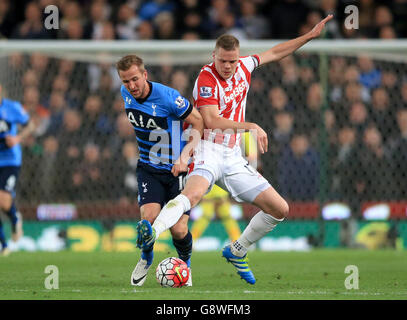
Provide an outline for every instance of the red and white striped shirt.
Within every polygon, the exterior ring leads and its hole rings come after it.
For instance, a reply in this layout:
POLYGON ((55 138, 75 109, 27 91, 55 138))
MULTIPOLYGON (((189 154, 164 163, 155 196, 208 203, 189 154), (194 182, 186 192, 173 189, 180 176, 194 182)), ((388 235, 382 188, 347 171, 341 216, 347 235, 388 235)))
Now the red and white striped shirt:
MULTIPOLYGON (((213 105, 217 105, 219 109, 219 115, 227 119, 239 122, 245 122, 245 116, 247 95, 251 80, 251 74, 259 64, 259 58, 256 54, 252 56, 240 57, 237 65, 236 72, 229 79, 225 80, 220 76, 216 70, 214 63, 208 64, 203 67, 195 83, 193 91, 194 106, 199 109, 203 106, 213 105)), ((205 130, 204 135, 204 139, 210 141, 232 147, 240 144, 240 134, 213 132, 205 130)))

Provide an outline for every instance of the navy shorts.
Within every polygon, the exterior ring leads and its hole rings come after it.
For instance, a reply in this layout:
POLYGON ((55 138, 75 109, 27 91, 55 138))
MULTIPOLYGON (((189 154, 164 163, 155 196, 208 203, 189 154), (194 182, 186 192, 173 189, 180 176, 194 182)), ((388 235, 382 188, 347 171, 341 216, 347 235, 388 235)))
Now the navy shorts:
MULTIPOLYGON (((184 185, 185 177, 187 173, 184 173, 176 177, 169 171, 162 171, 151 167, 145 164, 139 162, 137 168, 138 194, 138 202, 140 207, 145 204, 150 203, 159 203, 163 207, 166 203, 174 198, 181 193, 184 185)), ((189 215, 190 211, 183 213, 189 215)))
POLYGON ((12 194, 13 198, 15 195, 15 190, 19 173, 21 167, 17 166, 6 166, 4 167, 0 167, 0 190, 6 191, 12 194))

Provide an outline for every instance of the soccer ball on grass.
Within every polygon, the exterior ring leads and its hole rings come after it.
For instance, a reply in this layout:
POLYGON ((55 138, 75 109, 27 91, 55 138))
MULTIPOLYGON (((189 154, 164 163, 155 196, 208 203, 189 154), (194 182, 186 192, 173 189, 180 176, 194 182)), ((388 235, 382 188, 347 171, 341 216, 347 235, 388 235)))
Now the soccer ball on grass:
POLYGON ((170 257, 165 259, 159 263, 156 269, 156 278, 159 284, 163 287, 180 287, 184 286, 187 282, 189 277, 189 270, 187 264, 182 260, 178 258, 174 257, 170 257))

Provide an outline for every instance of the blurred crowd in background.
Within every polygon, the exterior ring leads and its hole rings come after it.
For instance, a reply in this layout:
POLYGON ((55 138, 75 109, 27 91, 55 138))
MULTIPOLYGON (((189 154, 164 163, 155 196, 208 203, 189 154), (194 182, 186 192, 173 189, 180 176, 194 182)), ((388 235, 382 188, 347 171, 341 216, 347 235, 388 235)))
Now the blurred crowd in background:
POLYGON ((327 26, 328 31, 326 37, 331 38, 377 38, 384 39, 405 38, 407 34, 407 0, 382 1, 372 0, 351 1, 347 0, 282 0, 278 1, 256 0, 111 0, 51 0, 21 1, 0 0, 0 37, 15 39, 54 39, 77 40, 81 39, 98 40, 143 40, 158 39, 162 40, 179 39, 189 40, 217 38, 221 33, 230 33, 241 39, 289 39, 305 33, 324 17, 329 14, 334 14, 334 18, 327 26), (47 15, 43 10, 50 5, 57 6, 60 18, 58 30, 47 30, 44 26, 44 20, 47 15), (348 29, 343 26, 348 13, 344 13, 347 5, 357 5, 359 12, 359 29, 348 29))
MULTIPOLYGON (((317 201, 321 199, 345 201, 357 211, 361 201, 398 200, 407 198, 407 66, 405 62, 392 62, 361 55, 352 57, 328 56, 327 89, 321 86, 318 55, 301 53, 290 56, 277 63, 262 67, 254 72, 248 98, 247 120, 259 123, 269 134, 270 152, 259 157, 259 169, 278 191, 290 201, 317 201)), ((134 131, 127 118, 119 90, 121 84, 114 65, 82 62, 51 57, 39 53, 27 54, 16 53, 0 59, 7 72, 0 73, 0 82, 5 88, 8 97, 22 102, 37 124, 36 135, 24 142, 24 162, 19 183, 19 197, 23 203, 112 200, 123 203, 135 203, 137 198, 136 168, 138 153, 134 131)), ((12 1, 0 0, 0 32, 5 38, 22 39, 212 39, 227 31, 242 39, 292 38, 306 32, 326 14, 335 12, 335 20, 327 25, 329 38, 390 38, 406 36, 407 1, 267 1, 259 0, 163 1, 26 1, 25 12, 12 1), (43 30, 42 7, 53 3, 60 7, 61 30, 43 30), (343 7, 348 4, 358 4, 360 16, 360 30, 343 29, 343 7)), ((161 66, 146 66, 151 79, 173 87, 191 100, 193 84, 202 65, 180 66, 166 64, 161 66)))

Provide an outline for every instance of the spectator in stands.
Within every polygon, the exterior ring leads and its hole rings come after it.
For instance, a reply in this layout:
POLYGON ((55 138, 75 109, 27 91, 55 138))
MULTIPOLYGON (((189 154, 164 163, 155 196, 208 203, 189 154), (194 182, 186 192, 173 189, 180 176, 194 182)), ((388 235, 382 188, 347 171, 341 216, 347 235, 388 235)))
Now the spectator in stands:
POLYGON ((38 88, 35 86, 26 86, 24 90, 23 101, 23 107, 29 114, 36 126, 34 133, 35 136, 39 136, 43 135, 46 131, 49 125, 50 121, 50 113, 48 109, 43 106, 40 102, 40 94, 38 88))
POLYGON ((292 113, 287 111, 281 111, 273 112, 273 129, 271 138, 273 143, 269 144, 273 146, 270 151, 271 151, 272 155, 276 158, 287 148, 290 143, 290 140, 293 134, 294 128, 294 117, 292 113))
POLYGON ((119 6, 117 14, 117 23, 115 27, 116 28, 116 32, 118 39, 125 40, 136 40, 137 36, 136 28, 139 26, 142 21, 127 3, 124 3, 119 6))
POLYGON ((173 14, 172 13, 167 11, 163 11, 155 16, 153 22, 156 31, 155 38, 158 40, 173 40, 178 38, 179 37, 177 33, 176 27, 173 14))
POLYGON ((106 145, 109 150, 110 150, 112 159, 114 160, 118 159, 115 157, 120 157, 121 152, 123 145, 127 142, 135 142, 134 130, 129 121, 126 114, 122 112, 116 114, 117 116, 115 122, 115 131, 114 129, 115 134, 111 136, 106 145))
POLYGON ((116 35, 115 28, 112 22, 108 21, 104 21, 102 24, 100 38, 94 40, 108 40, 112 41, 117 39, 116 35))
POLYGON ((290 103, 287 95, 285 91, 282 87, 278 86, 277 87, 273 87, 269 90, 268 94, 268 98, 271 108, 272 112, 280 111, 284 111, 293 112, 294 110, 294 106, 290 103))
POLYGON ((208 18, 206 22, 210 35, 211 38, 214 38, 214 35, 218 29, 220 25, 220 21, 222 16, 227 12, 229 12, 233 10, 230 6, 229 0, 211 0, 211 5, 206 8, 207 12, 206 13, 208 18))
POLYGON ((84 107, 84 113, 83 115, 86 120, 82 125, 81 131, 83 134, 83 139, 87 142, 95 144, 101 146, 103 146, 113 129, 112 123, 110 123, 109 118, 106 113, 103 112, 102 105, 102 101, 100 96, 92 94, 86 99, 84 107))
POLYGON ((376 7, 375 11, 374 22, 374 27, 378 30, 383 27, 393 25, 393 15, 388 6, 381 5, 377 7, 376 7))
POLYGON ((219 19, 219 27, 215 33, 214 32, 212 37, 217 38, 223 34, 230 34, 234 36, 240 40, 244 40, 248 38, 248 37, 243 28, 237 24, 236 17, 236 16, 233 12, 229 11, 223 13, 221 17, 219 19))
POLYGON ((374 21, 375 17, 375 13, 376 5, 374 0, 361 0, 359 6, 360 4, 359 11, 359 27, 363 29, 367 29, 372 28, 372 22, 374 21))
POLYGON ((44 24, 42 20, 42 13, 39 6, 36 1, 31 1, 26 5, 25 10, 25 20, 21 23, 15 27, 14 31, 11 37, 18 39, 48 39, 53 33, 49 32, 45 29, 44 24))
POLYGON ((390 144, 391 152, 391 158, 393 162, 396 184, 396 191, 395 195, 399 200, 403 200, 407 199, 407 109, 405 106, 397 111, 397 115, 398 133, 392 140, 390 144))
MULTIPOLYGON (((55 80, 61 77, 61 81, 64 85, 68 84, 67 90, 65 92, 65 98, 68 103, 70 107, 76 108, 84 103, 85 98, 88 94, 89 89, 88 86, 88 81, 82 81, 82 79, 87 78, 87 69, 84 63, 76 62, 72 60, 66 59, 61 59, 57 65, 57 74, 55 80)), ((58 87, 59 87, 63 84, 59 84, 58 87)))
POLYGON ((379 33, 378 37, 381 39, 386 40, 393 40, 397 38, 397 35, 395 30, 392 26, 386 25, 388 26, 384 26, 379 29, 379 33))
POLYGON ((202 5, 200 5, 198 0, 181 0, 177 10, 175 12, 175 20, 177 24, 177 28, 178 32, 181 36, 181 38, 185 38, 185 35, 190 34, 194 34, 203 39, 209 38, 210 27, 206 23, 208 20, 205 9, 207 9, 202 5))
POLYGON ((263 39, 267 38, 271 35, 268 22, 263 16, 259 14, 257 8, 257 4, 250 0, 241 0, 240 3, 240 12, 241 16, 237 20, 238 25, 241 25, 245 33, 249 39, 263 39))
POLYGON ((103 23, 109 19, 109 13, 107 9, 103 3, 98 1, 96 1, 91 3, 90 10, 90 18, 88 22, 84 26, 84 33, 83 35, 84 39, 89 39, 98 40, 102 39, 103 29, 103 23))
POLYGON ((10 4, 10 0, 0 0, 0 39, 5 38, 9 38, 11 35, 13 29, 16 24, 16 20, 13 8, 10 4))
MULTIPOLYGON (((63 168, 58 175, 60 179, 68 184, 71 179, 74 168, 79 164, 83 145, 84 145, 85 137, 81 130, 82 124, 82 116, 77 110, 67 109, 64 115, 63 124, 61 129, 58 133, 56 137, 59 144, 59 155, 58 166, 63 168)), ((75 199, 74 195, 69 195, 69 188, 64 188, 61 192, 61 197, 67 200, 73 200, 75 199)))
POLYGON ((346 60, 342 57, 333 57, 330 59, 329 76, 329 84, 328 88, 329 92, 328 95, 328 99, 333 105, 333 109, 337 109, 339 104, 342 102, 343 96, 343 85, 345 80, 344 77, 344 71, 346 68, 346 60))
POLYGON ((50 92, 51 85, 53 80, 49 75, 52 70, 53 72, 52 66, 50 62, 50 58, 46 55, 38 52, 35 52, 30 55, 29 59, 31 68, 35 73, 38 78, 39 82, 34 85, 42 84, 39 87, 41 98, 42 100, 46 94, 50 92))
POLYGON ((106 187, 106 181, 103 164, 101 160, 100 149, 98 145, 91 143, 89 143, 84 146, 83 153, 83 158, 79 164, 74 168, 70 182, 72 183, 69 186, 72 199, 79 200, 93 201, 98 200, 105 200, 108 193, 105 189, 106 187))
POLYGON ((360 69, 360 76, 359 80, 361 84, 365 87, 369 89, 373 89, 379 86, 381 82, 381 71, 375 67, 374 63, 371 57, 363 54, 358 57, 358 65, 360 69))
POLYGON ((370 120, 368 111, 366 105, 362 102, 355 102, 350 106, 348 115, 346 119, 346 125, 350 125, 354 129, 356 134, 356 138, 360 141, 362 140, 362 136, 365 130, 371 121, 370 120))
POLYGON ((380 87, 372 91, 371 107, 370 110, 370 116, 376 125, 381 134, 385 143, 388 137, 391 137, 394 133, 397 127, 397 124, 394 117, 393 111, 390 105, 387 91, 384 88, 380 87))
POLYGON ((396 191, 396 187, 394 179, 392 160, 389 152, 383 144, 382 136, 377 128, 373 124, 364 130, 363 143, 361 148, 358 152, 358 166, 354 180, 356 184, 357 195, 364 201, 370 201, 389 200, 394 199, 394 195, 396 191))
POLYGON ((354 209, 358 209, 359 204, 356 197, 357 191, 355 180, 355 176, 357 176, 358 164, 358 160, 357 156, 360 145, 358 142, 356 130, 350 126, 345 126, 338 131, 338 141, 335 155, 331 158, 333 174, 331 188, 332 198, 343 201, 348 204, 354 209))
POLYGON ((64 30, 66 30, 69 24, 73 21, 77 21, 84 25, 85 21, 85 20, 82 9, 78 1, 71 0, 64 2, 61 7, 61 10, 62 16, 60 20, 60 28, 64 30))
POLYGON ((306 100, 306 104, 305 108, 300 108, 296 111, 295 115, 296 123, 296 128, 308 133, 308 138, 309 138, 312 145, 316 145, 318 139, 318 135, 319 129, 321 122, 321 110, 323 101, 322 90, 320 83, 315 82, 309 86, 307 93, 306 100))
POLYGON ((70 20, 65 29, 61 29, 61 31, 59 35, 59 38, 63 39, 72 40, 82 40, 84 37, 85 32, 84 29, 83 24, 78 20, 70 20))
POLYGON ((137 199, 138 187, 136 173, 136 169, 139 157, 137 144, 131 141, 127 141, 123 143, 120 155, 115 161, 114 170, 115 170, 114 174, 115 178, 110 180, 110 188, 112 191, 112 197, 119 200, 120 203, 125 204, 130 204, 134 202, 134 199, 137 199))
POLYGON ((192 89, 191 91, 189 78, 185 71, 184 71, 180 69, 174 72, 171 77, 171 82, 170 86, 175 89, 183 96, 188 98, 192 98, 191 95, 192 89))
POLYGON ((136 39, 141 40, 153 40, 154 38, 154 28, 151 22, 147 21, 142 21, 136 30, 137 30, 137 34, 136 39))
POLYGON ((295 133, 292 138, 289 145, 283 152, 278 161, 278 181, 281 191, 282 196, 292 201, 310 201, 315 200, 319 190, 319 168, 320 170, 319 156, 318 152, 310 146, 307 134, 303 133, 295 133))
POLYGON ((38 190, 41 190, 41 194, 36 196, 45 202, 52 203, 56 201, 61 200, 61 190, 64 184, 60 179, 60 169, 58 159, 59 145, 58 141, 55 136, 51 135, 46 137, 43 141, 42 146, 43 147, 39 162, 37 168, 36 173, 37 177, 33 177, 38 183, 38 190))
POLYGON ((139 15, 142 20, 147 20, 152 21, 156 16, 162 12, 169 11, 167 12, 172 12, 175 10, 175 6, 173 2, 169 0, 147 0, 142 3, 139 9, 139 15))
POLYGON ((49 124, 47 128, 47 134, 55 135, 59 130, 62 126, 64 117, 64 113, 67 107, 67 105, 63 93, 58 91, 52 91, 49 97, 48 105, 48 109, 50 112, 49 124))
POLYGON ((398 77, 395 71, 389 68, 390 69, 384 70, 382 72, 382 78, 381 87, 383 87, 387 93, 390 101, 390 106, 394 106, 396 108, 399 103, 400 103, 399 99, 400 85, 398 77))

